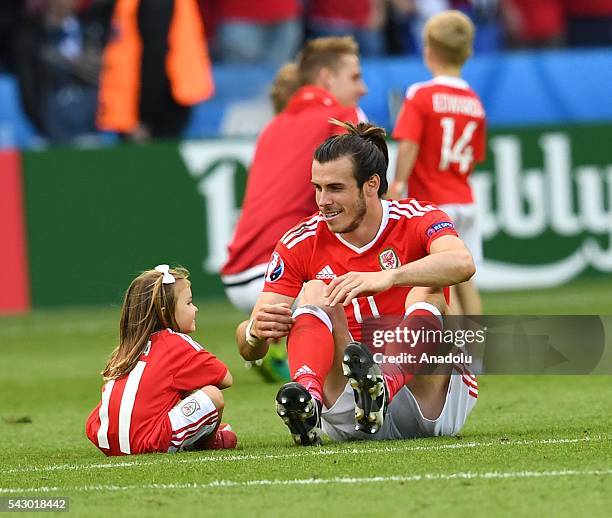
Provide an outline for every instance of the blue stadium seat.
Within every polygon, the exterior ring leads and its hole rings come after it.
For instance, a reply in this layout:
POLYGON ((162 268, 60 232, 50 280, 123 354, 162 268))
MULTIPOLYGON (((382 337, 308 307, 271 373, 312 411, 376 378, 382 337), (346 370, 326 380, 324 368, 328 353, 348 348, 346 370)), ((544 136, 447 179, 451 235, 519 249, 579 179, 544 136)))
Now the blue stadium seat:
MULTIPOLYGON (((609 93, 612 82, 612 52, 608 49, 533 51, 478 54, 466 64, 465 78, 483 99, 491 127, 503 127, 608 122, 612 121, 612 105, 609 101, 609 93)), ((183 136, 187 138, 215 137, 236 131, 257 132, 271 116, 268 91, 276 70, 271 67, 216 65, 214 71, 216 90, 214 98, 195 106, 183 136)), ((363 61, 363 73, 370 92, 362 99, 361 106, 371 121, 388 129, 392 128, 406 88, 412 83, 429 79, 430 75, 418 57, 406 57, 363 61)), ((41 144, 41 139, 23 113, 20 103, 17 84, 12 76, 0 74, 0 147, 33 147, 41 144)), ((112 135, 106 135, 102 142, 112 143, 114 139, 112 135)))
POLYGON ((36 146, 40 142, 40 138, 25 115, 22 108, 19 93, 18 84, 14 77, 6 74, 0 74, 0 148, 6 148, 15 147, 19 148, 36 146))

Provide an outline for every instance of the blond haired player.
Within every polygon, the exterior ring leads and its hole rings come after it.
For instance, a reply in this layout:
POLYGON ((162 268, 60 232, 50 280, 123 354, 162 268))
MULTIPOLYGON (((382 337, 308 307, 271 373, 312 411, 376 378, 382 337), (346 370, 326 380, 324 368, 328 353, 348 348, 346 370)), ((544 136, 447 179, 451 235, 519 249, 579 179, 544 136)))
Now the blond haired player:
MULTIPOLYGON (((471 20, 460 11, 446 11, 430 18, 424 27, 424 62, 433 75, 433 80, 414 84, 408 90, 392 136, 399 141, 398 158, 394 182, 390 186, 388 198, 400 199, 407 182, 408 196, 435 203, 453 219, 457 231, 470 250, 477 264, 482 258, 482 242, 473 195, 468 179, 476 163, 484 160, 486 148, 486 123, 485 112, 478 96, 461 77, 462 66, 471 55, 475 29, 471 20)), ((482 310, 481 300, 472 280, 453 287, 452 312, 459 314, 480 314, 482 310)))
POLYGON ((276 83, 277 89, 271 95, 276 107, 281 109, 259 136, 253 161, 249 168, 246 190, 241 213, 231 242, 228 247, 229 256, 220 273, 228 299, 238 308, 250 314, 264 284, 264 277, 269 260, 279 238, 296 223, 316 210, 310 179, 312 157, 317 146, 331 136, 344 130, 329 122, 330 118, 355 122, 359 120, 358 101, 368 91, 363 81, 356 42, 350 37, 317 38, 306 43, 296 62, 299 87, 288 99, 284 99, 292 87, 286 88, 276 83))

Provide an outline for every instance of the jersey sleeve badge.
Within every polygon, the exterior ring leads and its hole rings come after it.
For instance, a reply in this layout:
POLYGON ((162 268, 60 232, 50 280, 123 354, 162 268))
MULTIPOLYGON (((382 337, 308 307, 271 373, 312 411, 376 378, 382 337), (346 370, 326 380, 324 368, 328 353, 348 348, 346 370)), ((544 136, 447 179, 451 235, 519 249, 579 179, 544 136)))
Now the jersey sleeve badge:
POLYGON ((441 221, 443 222, 438 222, 433 224, 427 229, 426 234, 427 237, 430 237, 436 233, 443 230, 450 229, 454 229, 454 225, 452 222, 448 221, 441 221))
POLYGON ((280 279, 284 272, 285 266, 282 258, 278 252, 273 252, 269 263, 266 272, 265 278, 266 282, 274 282, 280 279))

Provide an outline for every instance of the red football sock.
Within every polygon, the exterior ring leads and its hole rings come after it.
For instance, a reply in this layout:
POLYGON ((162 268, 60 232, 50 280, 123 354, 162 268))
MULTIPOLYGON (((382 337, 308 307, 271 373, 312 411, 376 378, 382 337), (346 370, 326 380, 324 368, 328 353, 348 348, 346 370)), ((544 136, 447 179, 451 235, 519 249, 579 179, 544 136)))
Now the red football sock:
POLYGON ((412 374, 405 373, 402 368, 395 364, 384 364, 382 367, 382 371, 386 382, 389 394, 389 402, 391 402, 394 397, 399 391, 402 388, 409 382, 412 377, 412 374))
MULTIPOLYGON (((416 356, 418 361, 423 353, 430 355, 437 354, 441 343, 438 339, 443 326, 438 311, 436 313, 423 308, 418 308, 411 311, 403 320, 403 325, 410 329, 421 332, 420 338, 413 343, 410 352, 416 356)), ((423 370, 428 364, 422 365, 419 361, 413 366, 411 372, 420 374, 424 373, 423 370)), ((432 309, 436 307, 432 306, 432 309)))
POLYGON ((423 352, 435 353, 439 344, 424 336, 428 331, 441 330, 442 323, 435 312, 419 307, 410 311, 399 326, 412 331, 421 331, 420 337, 412 344, 400 343, 388 344, 385 354, 389 356, 401 353, 411 353, 418 363, 383 363, 382 368, 389 392, 389 400, 391 401, 397 392, 409 382, 416 373, 422 373, 421 366, 418 362, 423 352))
POLYGON ((332 365, 334 356, 334 341, 333 336, 326 324, 315 315, 302 313, 297 316, 287 340, 287 348, 290 373, 293 380, 303 385, 315 399, 321 402, 323 401, 323 387, 324 381, 332 365))

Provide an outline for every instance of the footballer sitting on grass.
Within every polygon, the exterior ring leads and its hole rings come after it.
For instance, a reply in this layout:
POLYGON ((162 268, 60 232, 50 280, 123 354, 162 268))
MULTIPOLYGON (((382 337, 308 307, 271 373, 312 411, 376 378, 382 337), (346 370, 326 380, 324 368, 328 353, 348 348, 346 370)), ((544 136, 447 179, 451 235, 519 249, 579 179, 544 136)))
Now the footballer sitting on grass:
POLYGON ((399 439, 420 436, 453 435, 461 429, 476 402, 477 387, 475 378, 460 365, 446 365, 436 374, 415 374, 395 364, 376 364, 369 349, 358 342, 362 331, 361 324, 367 317, 400 316, 405 327, 426 326, 440 329, 442 314, 446 313, 448 286, 470 279, 475 270, 471 255, 459 238, 448 215, 429 204, 412 199, 393 201, 382 199, 387 189, 388 152, 383 129, 364 123, 356 125, 335 121, 349 133, 331 137, 317 148, 312 166, 312 179, 319 211, 287 232, 278 243, 267 270, 266 283, 249 320, 237 327, 237 342, 240 353, 246 360, 255 360, 265 355, 270 342, 287 336, 289 366, 293 381, 281 387, 276 398, 278 413, 288 427, 296 443, 306 445, 321 444, 321 430, 334 440, 369 439, 399 439), (290 308, 302 289, 297 309, 292 312, 290 308))

